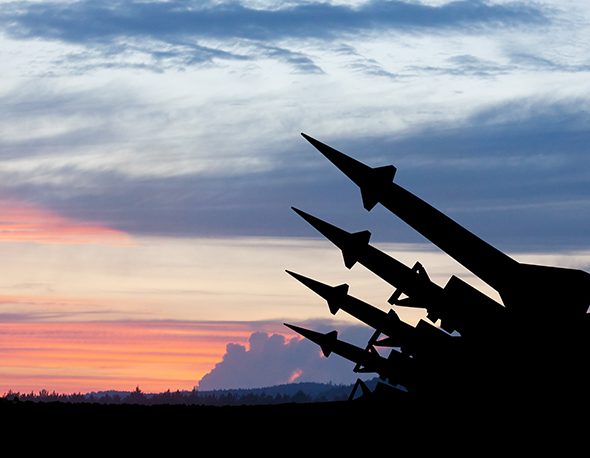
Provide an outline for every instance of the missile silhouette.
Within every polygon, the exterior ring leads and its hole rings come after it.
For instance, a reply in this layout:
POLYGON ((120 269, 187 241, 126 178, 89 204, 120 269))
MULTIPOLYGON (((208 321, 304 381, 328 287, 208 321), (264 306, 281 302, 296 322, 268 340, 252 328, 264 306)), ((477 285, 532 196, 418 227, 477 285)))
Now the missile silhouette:
POLYGON ((359 187, 365 208, 370 211, 377 203, 381 204, 496 290, 500 295, 506 307, 527 313, 527 319, 544 318, 557 303, 562 305, 559 316, 566 320, 586 314, 590 303, 590 274, 580 270, 520 263, 480 238, 420 198, 393 182, 396 170, 394 166, 372 168, 321 142, 303 133, 303 137, 359 187))
POLYGON ((434 322, 441 318, 441 327, 449 332, 458 331, 462 334, 479 332, 479 324, 483 320, 488 322, 492 328, 503 321, 504 307, 455 276, 451 277, 443 289, 432 281, 419 263, 411 268, 369 244, 370 231, 350 233, 292 206, 294 211, 334 244, 341 249, 346 267, 351 268, 354 264, 359 263, 396 288, 388 302, 393 305, 426 308, 430 320, 434 322), (402 293, 406 294, 408 298, 400 299, 402 293))
POLYGON ((412 374, 412 361, 400 353, 395 351, 391 352, 388 358, 384 358, 373 349, 366 350, 346 342, 339 340, 337 331, 332 331, 324 334, 297 326, 292 324, 284 323, 284 325, 320 346, 323 354, 328 357, 332 352, 357 364, 355 372, 364 372, 377 373, 382 379, 386 379, 395 384, 399 383, 404 385, 408 384, 412 374))
POLYGON ((365 205, 366 210, 371 210, 377 202, 381 204, 433 243, 481 278, 495 288, 501 286, 502 278, 496 267, 511 270, 517 266, 517 262, 478 237, 415 195, 393 182, 393 175, 389 181, 375 179, 376 170, 354 159, 307 135, 301 135, 360 188, 361 194, 372 196, 372 206, 365 205))
POLYGON ((370 211, 379 202, 381 193, 387 189, 387 185, 392 183, 397 169, 392 165, 374 168, 370 167, 303 133, 301 135, 342 171, 360 188, 364 208, 370 211))
POLYGON ((285 271, 327 301, 331 313, 335 314, 341 309, 388 337, 378 340, 372 340, 372 344, 377 346, 400 347, 403 353, 416 355, 422 351, 428 351, 430 344, 445 345, 444 341, 453 338, 439 329, 422 320, 414 327, 400 319, 393 309, 387 313, 359 299, 348 294, 348 285, 331 286, 291 271, 285 271))
POLYGON ((331 313, 335 314, 341 309, 356 318, 384 334, 389 338, 385 341, 378 341, 374 344, 381 345, 400 347, 404 346, 410 342, 411 338, 411 334, 414 329, 412 326, 400 320, 397 314, 392 310, 387 313, 363 301, 348 294, 349 285, 345 284, 337 286, 331 286, 293 272, 287 270, 286 272, 320 296, 326 300, 331 313))
MULTIPOLYGON (((415 326, 404 323, 393 310, 387 312, 350 295, 348 284, 330 285, 291 271, 286 272, 326 301, 332 315, 342 310, 376 330, 364 348, 340 340, 336 331, 322 333, 288 324, 290 329, 319 345, 325 357, 335 353, 356 363, 353 372, 375 372, 386 382, 407 388, 409 402, 437 403, 441 409, 453 409, 466 403, 479 402, 507 411, 516 403, 522 406, 544 404, 549 412, 552 405, 581 405, 587 397, 587 379, 584 369, 588 357, 590 321, 590 273, 580 270, 520 263, 486 242, 395 182, 396 168, 391 165, 373 168, 307 135, 301 135, 359 187, 363 205, 369 212, 379 203, 499 292, 503 306, 457 277, 452 275, 443 287, 433 282, 419 261, 412 268, 371 245, 369 231, 349 232, 296 208, 294 211, 340 249, 347 269, 360 264, 396 288, 387 302, 394 305, 425 308, 431 322, 441 328, 421 319, 415 326), (387 356, 375 347, 394 346, 387 356), (441 330, 460 332, 449 335, 441 330)), ((359 380, 354 388, 361 387, 366 398, 385 399, 376 389, 372 394, 359 380)), ((387 387, 395 399, 400 399, 397 391, 387 387)))
POLYGON ((424 297, 431 301, 433 297, 440 295, 441 288, 422 275, 418 274, 402 263, 375 248, 369 244, 371 233, 366 231, 351 233, 337 227, 299 209, 292 207, 294 211, 341 250, 346 268, 350 269, 358 262, 392 285, 401 290, 413 299, 414 303, 418 303, 418 298, 424 297))

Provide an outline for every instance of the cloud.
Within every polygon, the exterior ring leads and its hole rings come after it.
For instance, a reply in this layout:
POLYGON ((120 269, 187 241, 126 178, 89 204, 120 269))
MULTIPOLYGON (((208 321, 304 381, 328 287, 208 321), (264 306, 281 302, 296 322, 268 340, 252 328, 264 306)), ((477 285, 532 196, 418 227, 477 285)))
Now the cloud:
POLYGON ((356 6, 339 5, 323 2, 289 3, 272 8, 253 8, 237 2, 121 1, 115 0, 100 2, 85 0, 74 2, 19 2, 4 4, 0 18, 7 32, 14 38, 53 40, 81 46, 92 51, 68 54, 64 59, 76 72, 94 68, 143 68, 160 71, 170 66, 180 67, 220 60, 271 57, 286 62, 302 72, 318 73, 319 66, 309 57, 296 52, 271 52, 277 41, 293 39, 298 40, 317 39, 322 40, 395 30, 431 29, 438 30, 457 28, 473 31, 486 26, 509 26, 523 23, 537 25, 546 23, 548 19, 541 10, 533 6, 513 3, 494 5, 479 1, 456 1, 437 6, 401 1, 369 1, 356 6), (232 50, 253 43, 262 43, 271 47, 258 46, 250 47, 250 54, 232 50), (199 42, 212 42, 211 46, 199 42))
POLYGON ((335 49, 335 53, 341 55, 351 58, 351 61, 346 66, 356 72, 360 72, 372 76, 391 78, 396 78, 396 75, 392 72, 385 69, 377 60, 363 56, 353 47, 347 44, 341 44, 335 49))
MULTIPOLYGON (((552 102, 523 98, 489 106, 453 123, 424 124, 395 138, 383 135, 326 137, 311 129, 310 134, 373 166, 394 163, 398 168, 397 181, 491 242, 504 247, 560 247, 587 246, 588 220, 584 217, 590 209, 590 199, 587 184, 590 179, 590 160, 586 146, 590 141, 587 101, 569 98, 552 102)), ((37 169, 21 172, 17 180, 13 171, 1 173, 5 191, 81 221, 100 221, 109 227, 133 234, 181 236, 318 236, 288 209, 290 205, 296 205, 349 230, 372 229, 375 241, 424 242, 421 238, 390 214, 379 208, 368 214, 361 207, 357 189, 339 172, 294 133, 293 142, 273 151, 263 143, 256 146, 256 154, 268 162, 268 168, 259 171, 246 168, 221 167, 215 174, 189 173, 178 176, 131 176, 120 171, 70 167, 52 170, 56 177, 40 175, 37 169)))
POLYGON ((493 5, 480 1, 456 1, 437 6, 399 1, 369 1, 356 7, 319 2, 290 5, 281 8, 267 9, 246 7, 237 2, 227 3, 187 2, 170 1, 164 2, 108 1, 98 3, 87 0, 78 2, 34 3, 6 7, 1 17, 7 22, 11 21, 9 29, 13 35, 20 37, 51 38, 76 43, 109 39, 122 36, 163 37, 202 36, 212 38, 238 38, 267 40, 285 37, 304 38, 321 38, 377 29, 426 27, 430 28, 485 25, 505 25, 523 23, 543 24, 547 20, 542 11, 532 6, 515 4, 493 5))
POLYGON ((404 68, 404 77, 409 74, 422 75, 447 75, 463 77, 474 77, 489 78, 512 74, 523 71, 534 71, 546 73, 551 72, 558 72, 571 74, 590 71, 590 64, 584 63, 576 63, 558 62, 542 56, 544 50, 538 49, 536 55, 531 52, 508 52, 506 56, 502 56, 503 62, 487 59, 483 59, 470 54, 464 54, 456 55, 446 59, 440 66, 426 65, 412 65, 404 68))
POLYGON ((574 73, 581 72, 590 72, 590 64, 586 63, 579 63, 575 64, 562 62, 557 62, 548 58, 526 52, 514 52, 509 54, 510 63, 517 67, 539 71, 550 71, 574 73))
POLYGON ((415 74, 465 76, 487 78, 509 73, 515 69, 514 66, 507 65, 488 60, 482 59, 469 54, 462 54, 447 58, 441 66, 426 65, 410 66, 405 69, 408 73, 415 74))
POLYGON ((269 58, 273 58, 291 65, 296 69, 302 73, 311 73, 322 74, 324 72, 311 58, 300 52, 296 52, 285 48, 274 46, 260 44, 257 47, 261 55, 269 58))
MULTIPOLYGON (((202 390, 266 387, 285 383, 310 381, 319 382, 352 383, 359 376, 351 371, 354 364, 336 355, 332 355, 328 358, 321 356, 319 347, 308 340, 296 338, 287 338, 283 335, 255 332, 250 337, 248 346, 232 343, 228 344, 222 360, 199 381, 198 388, 202 390)), ((370 330, 358 327, 347 327, 339 334, 339 338, 349 341, 357 341, 359 345, 364 345, 370 336, 370 330)))
MULTIPOLYGON (((82 51, 69 52, 54 62, 56 68, 64 67, 72 74, 83 74, 89 71, 98 70, 126 69, 162 72, 171 69, 183 69, 194 65, 207 64, 217 60, 236 61, 246 61, 251 60, 251 56, 188 42, 161 43, 147 42, 140 40, 129 40, 125 42, 110 44, 95 44, 87 47, 82 51)), ((299 61, 286 61, 291 64, 302 64, 299 61)))
POLYGON ((93 224, 65 217, 52 211, 27 202, 4 199, 0 199, 0 212, 2 216, 0 223, 0 242, 22 242, 52 244, 124 243, 128 243, 130 239, 126 233, 108 227, 104 225, 93 224))

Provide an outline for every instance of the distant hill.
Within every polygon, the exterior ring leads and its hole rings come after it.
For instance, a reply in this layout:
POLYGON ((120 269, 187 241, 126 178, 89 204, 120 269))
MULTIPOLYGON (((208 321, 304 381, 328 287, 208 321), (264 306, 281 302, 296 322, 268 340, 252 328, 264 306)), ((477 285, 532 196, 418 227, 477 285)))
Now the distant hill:
MULTIPOLYGON (((168 391, 161 393, 144 393, 138 388, 133 391, 118 391, 114 390, 68 395, 48 392, 44 390, 38 393, 9 393, 5 398, 37 402, 53 402, 115 404, 131 404, 154 405, 170 404, 199 405, 252 405, 335 401, 347 400, 352 390, 353 385, 337 385, 329 383, 302 382, 266 387, 247 389, 237 389, 202 391, 168 391)), ((377 378, 366 383, 372 388, 377 382, 377 378)))
POLYGON ((217 396, 229 394, 240 397, 252 395, 257 396, 287 396, 292 397, 300 393, 304 394, 315 400, 322 398, 326 400, 337 400, 346 399, 352 390, 352 385, 338 385, 322 383, 308 382, 295 383, 285 384, 267 387, 244 389, 214 390, 208 391, 198 391, 203 395, 217 395, 217 396))

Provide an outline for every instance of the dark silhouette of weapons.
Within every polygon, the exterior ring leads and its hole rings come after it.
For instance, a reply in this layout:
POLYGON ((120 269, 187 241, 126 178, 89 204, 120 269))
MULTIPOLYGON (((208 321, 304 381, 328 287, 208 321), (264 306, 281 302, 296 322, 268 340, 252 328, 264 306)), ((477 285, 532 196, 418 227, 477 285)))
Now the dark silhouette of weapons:
MULTIPOLYGON (((453 337, 423 320, 414 327, 402 322, 393 310, 387 313, 348 294, 348 284, 331 286, 293 272, 287 272, 326 300, 333 315, 341 309, 375 329, 365 349, 338 340, 336 331, 324 334, 289 325, 292 329, 321 346, 325 354, 336 353, 355 362, 355 372, 375 372, 388 382, 404 384, 413 399, 428 403, 435 399, 445 408, 455 408, 457 404, 472 400, 492 406, 506 406, 513 401, 526 408, 541 403, 545 408, 566 405, 588 404, 586 366, 590 346, 590 274, 580 270, 520 263, 489 244, 393 181, 396 171, 395 166, 372 168, 304 134, 306 139, 359 186, 364 207, 369 210, 380 203, 499 292, 503 306, 453 275, 444 287, 434 284, 419 261, 411 268, 371 245, 369 231, 351 233, 295 208, 297 213, 341 250, 347 269, 359 263, 396 288, 388 302, 393 305, 426 308, 429 319, 448 332, 457 331, 461 334, 453 337), (386 359, 376 351, 377 346, 397 346, 386 359)), ((368 387, 360 380, 351 394, 359 387, 367 394, 368 387)), ((383 384, 379 391, 396 393, 383 384)), ((369 398, 380 397, 375 389, 369 398)))
POLYGON ((288 273, 327 301, 331 313, 335 314, 341 309, 356 318, 375 329, 379 334, 370 340, 370 345, 378 346, 397 347, 401 348, 403 353, 416 355, 423 351, 427 351, 432 348, 432 344, 441 345, 448 345, 454 338, 429 324, 421 320, 416 328, 402 321, 394 311, 385 312, 363 301, 348 294, 349 285, 345 284, 337 286, 331 286, 287 270, 288 273), (380 333, 388 337, 378 340, 380 333))
POLYGON ((412 269, 369 244, 371 233, 367 231, 350 233, 298 209, 292 209, 338 247, 341 249, 346 267, 351 268, 357 262, 364 266, 397 289, 389 299, 389 304, 425 308, 428 312, 428 318, 435 322, 440 318, 442 327, 449 332, 457 331, 467 335, 477 327, 481 333, 481 322, 487 323, 489 328, 501 323, 504 310, 502 306, 455 276, 452 276, 444 289, 432 282, 423 267, 418 262, 412 269), (409 297, 400 300, 401 293, 409 297))
POLYGON ((396 170, 394 166, 372 168, 356 160, 305 134, 301 134, 306 139, 360 188, 364 207, 370 211, 377 203, 381 204, 492 287, 498 291, 506 307, 526 313, 529 320, 547 313, 556 303, 562 304, 559 319, 568 319, 574 316, 580 317, 587 313, 590 302, 590 274, 580 270, 520 263, 516 261, 463 227, 444 214, 410 192, 393 182, 396 170))
POLYGON ((323 354, 327 357, 334 353, 344 358, 356 363, 355 372, 364 373, 376 373, 383 379, 395 384, 399 384, 407 386, 412 384, 412 361, 400 353, 395 351, 391 352, 388 358, 383 357, 372 347, 368 349, 364 349, 338 339, 338 334, 335 330, 324 334, 293 325, 285 323, 283 324, 308 339, 320 346, 323 354))

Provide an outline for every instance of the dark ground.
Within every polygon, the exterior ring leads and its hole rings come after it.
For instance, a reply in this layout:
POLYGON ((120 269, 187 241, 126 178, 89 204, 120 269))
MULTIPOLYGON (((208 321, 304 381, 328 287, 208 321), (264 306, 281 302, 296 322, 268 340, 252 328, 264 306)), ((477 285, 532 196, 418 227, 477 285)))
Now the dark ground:
POLYGON ((383 450, 404 449, 410 446, 413 450, 464 451, 477 455, 484 450, 508 453, 518 446, 525 452, 558 446, 561 457, 570 447, 576 447, 577 455, 587 455, 588 412, 549 412, 540 408, 532 411, 517 406, 479 409, 475 406, 441 410, 434 399, 431 405, 416 406, 406 402, 391 402, 365 401, 225 407, 197 406, 157 406, 42 403, 0 401, 0 414, 4 439, 16 440, 22 434, 44 444, 42 437, 52 438, 51 445, 72 444, 74 439, 98 448, 113 443, 130 448, 152 451, 156 449, 183 450, 188 445, 195 448, 201 442, 214 445, 218 451, 257 451, 279 444, 284 451, 299 454, 304 450, 324 450, 348 452, 365 450, 364 455, 382 454, 383 450))

